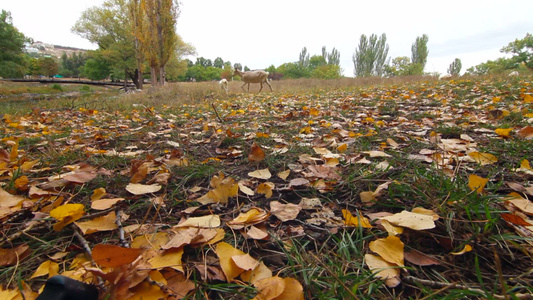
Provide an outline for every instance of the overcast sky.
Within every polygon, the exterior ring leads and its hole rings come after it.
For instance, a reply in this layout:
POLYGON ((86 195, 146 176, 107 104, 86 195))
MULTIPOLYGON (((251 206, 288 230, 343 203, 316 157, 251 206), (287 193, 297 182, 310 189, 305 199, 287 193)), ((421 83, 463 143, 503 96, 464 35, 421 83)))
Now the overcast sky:
MULTIPOLYGON (((303 46, 312 55, 320 55, 322 46, 326 46, 328 52, 335 48, 340 52, 341 66, 346 76, 353 76, 354 69, 352 57, 358 45, 361 34, 386 34, 390 57, 411 56, 411 46, 418 36, 429 35, 429 55, 425 71, 445 73, 451 62, 456 58, 462 59, 463 71, 470 67, 505 55, 498 50, 512 41, 524 38, 527 32, 533 33, 533 0, 509 1, 474 1, 470 0, 424 1, 375 1, 337 0, 322 1, 308 0, 271 0, 267 1, 245 0, 181 0, 181 14, 178 20, 177 31, 185 41, 196 47, 197 55, 213 60, 218 57, 233 64, 239 63, 252 69, 261 69, 273 65, 277 67, 284 63, 297 61, 303 46)), ((59 45, 93 49, 97 47, 74 34, 70 30, 83 11, 89 7, 102 5, 103 0, 0 0, 0 8, 11 12, 14 24, 21 32, 37 41, 59 45)))

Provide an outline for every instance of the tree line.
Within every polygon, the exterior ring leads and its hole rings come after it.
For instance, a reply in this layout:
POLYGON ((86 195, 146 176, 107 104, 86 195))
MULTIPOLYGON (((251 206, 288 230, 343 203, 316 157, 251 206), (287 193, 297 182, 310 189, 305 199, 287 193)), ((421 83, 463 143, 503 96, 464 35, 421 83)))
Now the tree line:
MULTIPOLYGON (((72 28, 73 32, 98 45, 98 50, 74 53, 68 57, 65 53, 58 59, 51 57, 38 57, 24 53, 25 43, 32 42, 13 26, 10 13, 3 10, 0 15, 0 77, 21 77, 25 75, 37 75, 52 76, 58 74, 65 77, 84 77, 94 80, 109 78, 113 80, 131 80, 142 90, 144 78, 151 78, 152 85, 162 85, 166 81, 197 81, 218 80, 222 78, 230 79, 234 69, 250 70, 239 63, 234 64, 219 57, 213 60, 199 56, 195 62, 185 58, 196 53, 194 47, 182 40, 174 29, 180 12, 177 0, 107 0, 99 7, 93 7, 86 10, 72 28)), ((411 56, 402 56, 391 59, 388 55, 389 49, 386 34, 361 36, 352 58, 355 77, 382 76, 386 77, 423 74, 429 52, 428 45, 429 37, 425 34, 416 38, 411 48, 411 56)), ((271 65, 265 69, 269 72, 272 79, 291 78, 315 78, 330 79, 342 77, 343 72, 340 66, 340 52, 334 47, 329 53, 324 45, 320 54, 311 55, 305 46, 300 52, 297 61, 285 63, 277 67, 271 65)), ((522 39, 517 39, 501 49, 502 53, 512 54, 511 58, 500 58, 469 68, 465 73, 477 75, 494 73, 523 68, 532 69, 533 37, 529 33, 522 39)), ((456 58, 450 65, 447 71, 452 75, 460 74, 462 66, 460 58, 456 58)))

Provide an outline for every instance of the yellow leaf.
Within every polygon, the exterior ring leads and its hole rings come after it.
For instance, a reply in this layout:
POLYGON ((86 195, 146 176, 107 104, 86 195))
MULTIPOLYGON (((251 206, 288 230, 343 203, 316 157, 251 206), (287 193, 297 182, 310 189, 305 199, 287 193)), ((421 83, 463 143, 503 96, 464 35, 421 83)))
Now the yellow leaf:
POLYGON ((386 220, 392 224, 396 226, 406 227, 415 230, 422 230, 431 229, 435 227, 434 219, 433 215, 421 214, 407 211, 403 211, 392 215, 381 218, 382 220, 386 220))
POLYGON ((59 264, 50 260, 47 260, 40 265, 30 278, 30 279, 41 276, 48 275, 48 279, 49 278, 58 274, 59 268, 59 264))
POLYGON ((457 252, 452 252, 449 254, 456 255, 461 255, 472 250, 473 249, 471 245, 467 244, 466 244, 464 248, 461 251, 457 252))
POLYGON ((114 230, 118 228, 117 224, 115 223, 117 218, 116 213, 113 211, 108 214, 104 216, 95 218, 91 220, 83 222, 76 222, 75 224, 80 228, 84 235, 102 231, 109 231, 114 230))
POLYGON ((262 194, 264 194, 266 198, 268 198, 272 197, 273 191, 274 186, 275 188, 275 184, 271 182, 264 182, 266 183, 261 183, 261 184, 257 186, 257 193, 262 194))
POLYGON ((533 103, 533 95, 529 94, 524 94, 524 103, 533 103))
POLYGON ((94 190, 92 195, 91 197, 91 201, 100 200, 106 193, 106 192, 105 188, 98 188, 94 190))
POLYGON ((493 97, 492 100, 493 103, 497 103, 501 101, 501 97, 493 97))
POLYGON ((145 281, 131 289, 133 296, 126 299, 131 300, 154 300, 164 299, 168 298, 164 291, 158 286, 145 281))
POLYGON ((266 179, 264 180, 271 178, 271 174, 267 167, 266 169, 263 169, 257 170, 253 172, 248 173, 248 176, 255 178, 262 179, 266 179))
POLYGON ((24 196, 14 195, 9 193, 2 188, 0 188, 0 207, 11 207, 15 206, 19 204, 24 200, 24 196))
POLYGON ((345 143, 340 144, 337 148, 337 151, 340 153, 344 153, 347 149, 347 144, 345 143))
POLYGON ((478 163, 482 165, 486 165, 494 163, 498 161, 498 159, 493 155, 489 153, 474 152, 470 152, 468 155, 472 158, 478 163))
POLYGON ((468 185, 470 189, 474 191, 475 190, 478 194, 483 192, 483 190, 485 186, 488 181, 488 179, 483 178, 474 174, 472 174, 469 176, 469 180, 468 185))
POLYGON ((527 159, 523 159, 521 162, 521 169, 523 169, 532 170, 532 169, 528 160, 527 159))
POLYGON ((240 268, 244 270, 253 270, 257 267, 259 266, 259 262, 248 254, 243 254, 245 255, 236 255, 232 256, 232 259, 235 264, 240 268))
POLYGON ((275 299, 282 294, 286 287, 286 284, 283 278, 276 276, 271 277, 263 279, 255 283, 254 286, 259 290, 259 294, 251 300, 271 300, 275 299))
POLYGON ((519 209, 523 212, 528 215, 533 215, 533 202, 529 200, 524 198, 519 194, 515 192, 513 192, 509 194, 510 198, 505 199, 514 206, 519 209))
POLYGON ((403 253, 404 246, 403 242, 399 238, 395 236, 388 236, 387 238, 383 238, 375 240, 369 243, 369 249, 378 254, 385 260, 390 263, 400 266, 404 266, 404 251, 403 253))
POLYGON ((364 192, 360 192, 360 197, 362 202, 365 203, 369 204, 375 201, 376 199, 373 191, 362 191, 364 192))
POLYGON ((107 209, 111 207, 115 204, 121 201, 125 200, 125 198, 112 198, 110 199, 102 199, 96 200, 91 203, 91 208, 97 210, 103 210, 107 209))
POLYGON ((14 143, 11 149, 10 156, 10 161, 12 162, 16 161, 18 156, 18 152, 19 140, 17 139, 14 143))
POLYGON ((145 185, 143 184, 134 183, 130 183, 126 186, 126 190, 131 193, 135 195, 139 195, 151 193, 154 193, 160 190, 161 190, 162 186, 158 184, 145 185))
POLYGON ((279 178, 283 179, 284 180, 288 179, 287 178, 290 174, 290 169, 287 169, 287 170, 280 172, 277 174, 279 178))
POLYGON ((351 212, 345 209, 342 209, 342 212, 344 220, 345 225, 350 226, 356 226, 366 228, 372 228, 371 224, 367 218, 363 216, 359 217, 357 216, 353 216, 351 212))
POLYGON ((495 130, 496 131, 494 132, 500 136, 505 137, 509 137, 510 133, 513 129, 512 128, 502 129, 504 128, 499 128, 495 130))
POLYGON ((183 272, 182 256, 184 252, 183 247, 178 248, 173 248, 165 251, 165 252, 157 254, 156 256, 152 258, 148 261, 152 267, 152 268, 157 269, 161 269, 167 267, 172 268, 178 271, 183 272))
POLYGON ((217 215, 205 215, 207 216, 196 217, 192 217, 177 225, 176 227, 193 227, 208 228, 212 228, 219 227, 221 223, 220 221, 220 217, 217 215))
POLYGON ((237 196, 239 189, 238 185, 233 178, 223 178, 223 175, 219 177, 214 176, 211 182, 211 186, 215 188, 206 194, 195 200, 203 204, 216 203, 220 203, 224 204, 228 202, 229 197, 233 197, 237 196))
POLYGON ((262 262, 260 262, 258 266, 254 269, 250 271, 244 271, 244 272, 240 274, 241 279, 246 282, 249 282, 253 284, 257 282, 262 279, 272 277, 272 271, 262 262))
POLYGON ((92 250, 92 257, 95 263, 103 267, 108 267, 112 268, 128 264, 134 261, 143 251, 143 249, 131 248, 126 248, 118 246, 106 244, 96 244, 92 250))
POLYGON ((381 222, 381 226, 383 226, 386 231, 387 231, 389 235, 398 235, 403 233, 404 228, 402 227, 392 225, 391 223, 384 219, 382 219, 381 222))
POLYGON ((219 258, 221 268, 225 275, 228 282, 232 282, 234 278, 240 275, 244 270, 238 267, 233 260, 232 257, 236 255, 244 255, 244 252, 235 248, 229 244, 224 242, 221 242, 217 244, 215 252, 219 258))
POLYGON ((378 270, 374 275, 375 276, 383 279, 388 287, 393 287, 397 286, 400 282, 400 269, 395 266, 395 265, 390 263, 386 261, 382 258, 378 256, 370 254, 365 254, 365 262, 368 267, 371 271, 378 270))
POLYGON ((50 216, 60 221, 53 226, 55 231, 59 231, 65 226, 81 218, 85 213, 83 204, 67 204, 57 207, 50 211, 50 216))

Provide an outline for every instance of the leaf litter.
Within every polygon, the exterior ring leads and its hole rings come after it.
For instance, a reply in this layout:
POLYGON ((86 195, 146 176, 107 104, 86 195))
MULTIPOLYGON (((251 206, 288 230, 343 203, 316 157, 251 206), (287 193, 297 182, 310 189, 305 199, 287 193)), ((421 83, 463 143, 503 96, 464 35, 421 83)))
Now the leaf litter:
MULTIPOLYGON (((504 276, 517 276, 521 279, 509 282, 521 296, 531 292, 525 283, 531 280, 522 263, 530 266, 533 252, 531 172, 532 147, 526 147, 519 157, 510 157, 506 151, 490 144, 526 143, 532 139, 532 107, 528 97, 533 91, 529 80, 520 81, 518 87, 487 80, 453 80, 449 82, 428 82, 408 87, 403 85, 263 96, 237 95, 229 101, 220 98, 212 104, 218 111, 205 104, 161 107, 120 113, 86 109, 51 111, 37 109, 25 117, 3 115, 0 130, 0 217, 3 221, 0 253, 4 282, 13 275, 13 266, 24 266, 22 289, 10 284, 1 287, 2 298, 37 292, 46 277, 61 274, 86 283, 100 284, 101 294, 122 299, 145 297, 149 299, 172 297, 179 299, 198 291, 200 285, 226 282, 256 288, 255 299, 313 299, 312 288, 294 273, 287 272, 285 247, 300 239, 322 244, 331 236, 357 228, 369 238, 358 258, 370 276, 382 279, 387 288, 402 286, 403 278, 420 283, 437 279, 416 268, 459 269, 476 255, 492 262, 495 248, 481 236, 460 227, 463 222, 494 223, 505 235, 522 237, 506 244, 511 254, 497 254, 515 267, 494 266, 504 276), (462 198, 451 195, 456 191, 422 190, 427 178, 396 176, 414 166, 461 186, 462 198), (489 216, 483 214, 455 215, 466 200, 498 198, 491 206, 502 213, 489 216), (509 111, 522 117, 523 122, 509 126, 505 121, 509 111), (417 192, 410 199, 399 192, 407 187, 417 192), (281 254, 281 260, 268 257, 268 251, 281 254), (48 159, 53 151, 57 159, 48 159)), ((450 273, 445 280, 478 287, 471 277, 450 273)), ((405 288, 405 296, 415 297, 417 292, 405 288)))

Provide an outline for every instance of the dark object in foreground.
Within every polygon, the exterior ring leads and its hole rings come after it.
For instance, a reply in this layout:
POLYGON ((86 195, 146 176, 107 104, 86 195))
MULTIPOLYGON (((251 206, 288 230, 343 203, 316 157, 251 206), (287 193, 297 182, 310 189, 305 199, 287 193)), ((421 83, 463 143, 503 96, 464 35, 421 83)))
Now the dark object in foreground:
POLYGON ((56 275, 48 279, 46 283, 43 292, 35 300, 98 300, 98 290, 95 286, 88 284, 60 275, 56 275))

